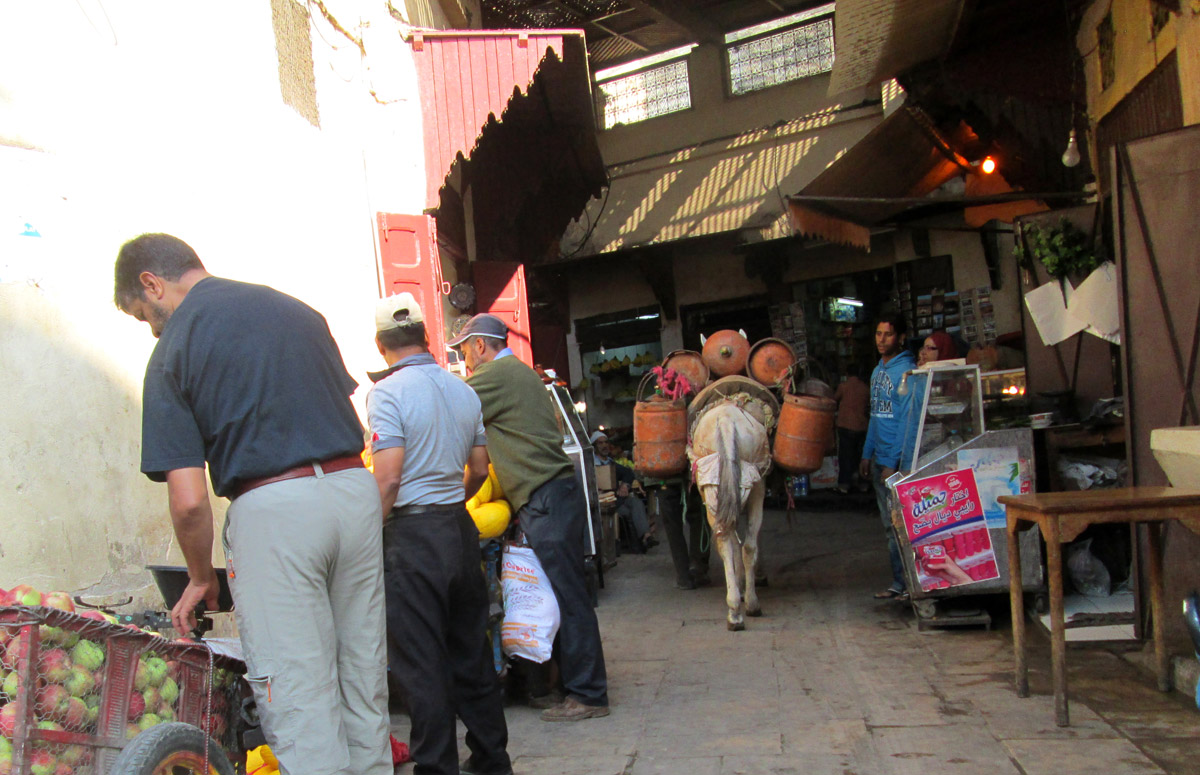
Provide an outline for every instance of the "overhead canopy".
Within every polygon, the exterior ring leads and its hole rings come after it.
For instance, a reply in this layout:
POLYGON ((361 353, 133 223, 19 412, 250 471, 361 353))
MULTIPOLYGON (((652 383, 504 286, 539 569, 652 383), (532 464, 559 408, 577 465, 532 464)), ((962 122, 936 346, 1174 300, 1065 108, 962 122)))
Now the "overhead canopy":
POLYGON ((583 33, 577 30, 461 31, 415 31, 411 40, 420 82, 425 138, 427 206, 436 211, 440 239, 478 258, 523 261, 537 258, 592 196, 598 194, 608 178, 598 149, 583 33))
POLYGON ((957 29, 965 0, 838 0, 835 12, 835 62, 830 81, 829 94, 833 95, 855 88, 871 85, 893 77, 912 66, 942 54, 950 47, 957 29))
POLYGON ((966 162, 955 154, 919 111, 903 106, 875 127, 821 174, 799 192, 800 199, 793 199, 790 203, 794 222, 798 231, 838 242, 862 243, 848 239, 843 227, 833 228, 827 222, 806 213, 811 212, 865 226, 885 221, 911 207, 911 202, 887 201, 826 203, 812 198, 825 197, 893 200, 925 196, 965 170, 966 162))

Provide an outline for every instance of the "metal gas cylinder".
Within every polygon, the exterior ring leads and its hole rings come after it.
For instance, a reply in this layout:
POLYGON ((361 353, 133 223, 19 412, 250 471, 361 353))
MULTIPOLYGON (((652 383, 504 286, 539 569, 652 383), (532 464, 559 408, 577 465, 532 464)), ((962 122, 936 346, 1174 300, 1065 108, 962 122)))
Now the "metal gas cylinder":
POLYGON ((775 463, 785 470, 795 474, 805 474, 814 472, 820 469, 826 452, 833 444, 834 420, 837 405, 834 400, 817 395, 785 395, 776 431, 772 456, 775 463))
POLYGON ((765 338, 755 343, 749 350, 747 371, 749 376, 765 386, 773 388, 779 385, 795 362, 796 357, 792 347, 782 340, 775 338, 765 338))
POLYGON ((688 381, 692 389, 693 396, 709 384, 709 369, 705 364, 700 353, 692 350, 677 350, 670 353, 663 362, 662 366, 673 370, 684 376, 688 381))
POLYGON ((671 400, 656 394, 643 401, 643 393, 653 375, 648 373, 639 386, 638 399, 633 412, 633 458, 635 470, 645 476, 662 479, 683 473, 687 468, 686 448, 687 444, 687 412, 683 399, 671 400))
POLYGON ((745 336, 736 331, 726 329, 718 331, 707 338, 702 348, 702 358, 712 375, 718 378, 743 373, 747 362, 750 346, 745 336))

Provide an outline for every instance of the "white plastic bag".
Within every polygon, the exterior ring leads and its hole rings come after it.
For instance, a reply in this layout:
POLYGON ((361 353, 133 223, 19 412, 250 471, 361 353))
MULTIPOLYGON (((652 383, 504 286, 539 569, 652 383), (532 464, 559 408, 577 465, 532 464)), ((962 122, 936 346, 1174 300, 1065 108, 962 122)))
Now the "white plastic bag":
POLYGON ((560 625, 560 611, 549 580, 532 549, 525 547, 506 546, 503 551, 501 576, 504 605, 504 619, 501 630, 502 651, 508 656, 518 656, 539 663, 545 663, 551 656, 554 638, 560 625))

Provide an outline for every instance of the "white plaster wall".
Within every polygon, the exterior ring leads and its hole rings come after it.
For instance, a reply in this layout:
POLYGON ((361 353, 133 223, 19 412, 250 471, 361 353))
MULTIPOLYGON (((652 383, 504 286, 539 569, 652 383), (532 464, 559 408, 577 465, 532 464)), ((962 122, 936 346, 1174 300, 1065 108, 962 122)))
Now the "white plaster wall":
MULTIPOLYGON (((419 107, 411 59, 382 1, 328 0, 326 5, 346 28, 364 35, 367 57, 321 19, 315 22, 313 55, 322 127, 315 128, 282 102, 269 3, 186 4, 125 0, 46 0, 0 5, 0 219, 0 436, 0 514, 0 587, 27 581, 43 588, 133 594, 154 603, 143 564, 180 561, 168 522, 165 489, 139 474, 141 375, 154 342, 145 326, 118 312, 112 304, 112 267, 120 243, 144 231, 168 231, 190 242, 214 274, 272 285, 307 302, 325 315, 354 377, 380 365, 373 341, 372 310, 378 292, 373 212, 420 212, 425 191, 419 107), (21 236, 27 222, 42 236, 21 236)), ((214 500, 219 523, 225 501, 214 500)), ((365 385, 354 398, 361 410, 365 385)))

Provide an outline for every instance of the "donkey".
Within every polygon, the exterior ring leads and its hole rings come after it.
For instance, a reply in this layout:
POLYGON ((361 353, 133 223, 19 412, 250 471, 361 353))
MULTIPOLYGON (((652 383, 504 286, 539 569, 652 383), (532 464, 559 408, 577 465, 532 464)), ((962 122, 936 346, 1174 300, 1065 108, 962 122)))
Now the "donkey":
POLYGON ((765 487, 762 476, 770 464, 770 448, 768 430, 763 421, 734 400, 723 399, 704 408, 693 424, 689 452, 694 464, 695 478, 704 500, 708 520, 725 568, 728 613, 726 626, 731 632, 745 629, 744 616, 761 616, 761 610, 755 588, 755 572, 758 556, 757 539, 762 520, 765 487))

